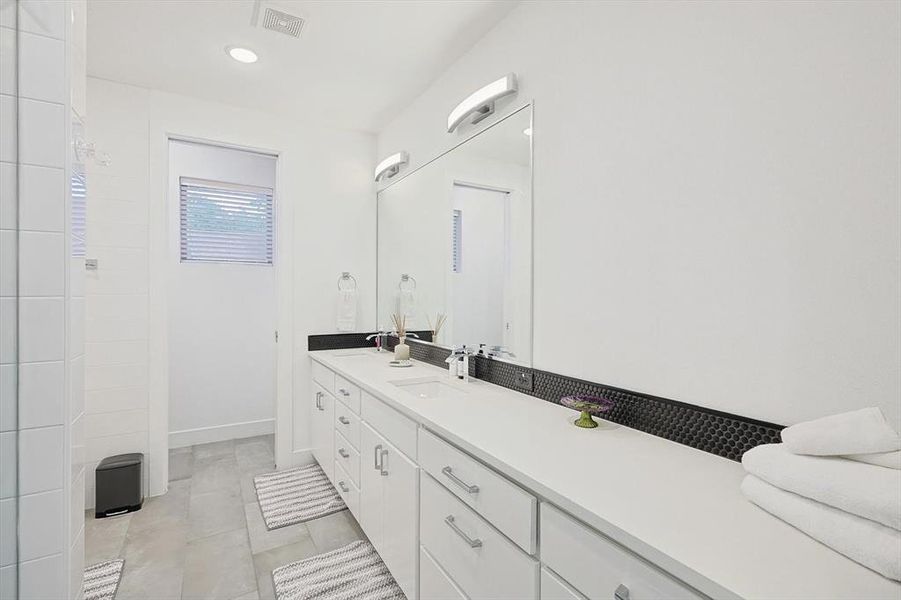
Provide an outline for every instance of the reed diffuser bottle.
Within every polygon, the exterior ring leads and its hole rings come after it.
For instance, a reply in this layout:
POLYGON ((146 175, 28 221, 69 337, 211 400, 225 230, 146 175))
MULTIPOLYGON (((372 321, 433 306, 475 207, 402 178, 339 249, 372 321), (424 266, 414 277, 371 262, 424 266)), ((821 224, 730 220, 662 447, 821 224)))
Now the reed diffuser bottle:
POLYGON ((408 361, 410 358, 410 349, 406 343, 406 329, 405 325, 406 317, 398 314, 393 314, 392 319, 394 323, 399 342, 394 349, 394 359, 397 361, 408 361))

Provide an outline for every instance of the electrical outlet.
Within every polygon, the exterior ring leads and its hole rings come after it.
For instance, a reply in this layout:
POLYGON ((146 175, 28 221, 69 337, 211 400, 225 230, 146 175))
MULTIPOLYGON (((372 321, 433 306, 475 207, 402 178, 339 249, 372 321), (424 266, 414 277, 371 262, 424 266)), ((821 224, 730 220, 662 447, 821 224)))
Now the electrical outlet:
POLYGON ((518 372, 515 376, 514 383, 515 387, 529 392, 533 391, 533 374, 530 372, 518 372))

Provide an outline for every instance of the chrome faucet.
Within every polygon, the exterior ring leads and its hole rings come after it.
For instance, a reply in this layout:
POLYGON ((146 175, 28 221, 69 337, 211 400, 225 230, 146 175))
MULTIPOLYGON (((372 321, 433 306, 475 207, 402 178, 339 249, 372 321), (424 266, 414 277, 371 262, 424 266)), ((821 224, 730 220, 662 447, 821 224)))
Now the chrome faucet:
POLYGON ((461 379, 465 382, 469 383, 469 357, 474 354, 472 349, 463 345, 460 347, 454 347, 446 360, 449 367, 449 372, 451 376, 461 379))
POLYGON ((382 338, 389 334, 381 329, 376 333, 372 334, 366 337, 366 340, 369 341, 374 339, 376 340, 375 344, 377 352, 381 352, 382 348, 382 338))

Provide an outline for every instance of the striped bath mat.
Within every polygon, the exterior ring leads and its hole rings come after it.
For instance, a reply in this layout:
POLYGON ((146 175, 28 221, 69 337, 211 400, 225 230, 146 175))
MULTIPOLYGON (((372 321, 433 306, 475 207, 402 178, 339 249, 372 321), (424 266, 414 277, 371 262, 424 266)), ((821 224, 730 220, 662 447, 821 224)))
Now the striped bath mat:
POLYGON ((404 594, 371 544, 361 540, 327 553, 322 554, 275 569, 272 574, 277 600, 405 600, 404 594))
POLYGON ((317 463, 307 466, 255 476, 254 483, 258 499, 266 526, 270 530, 295 524, 337 512, 347 507, 325 473, 317 463))
POLYGON ((125 561, 121 559, 117 559, 100 563, 86 568, 84 572, 84 587, 83 596, 84 600, 113 600, 118 588, 125 561))

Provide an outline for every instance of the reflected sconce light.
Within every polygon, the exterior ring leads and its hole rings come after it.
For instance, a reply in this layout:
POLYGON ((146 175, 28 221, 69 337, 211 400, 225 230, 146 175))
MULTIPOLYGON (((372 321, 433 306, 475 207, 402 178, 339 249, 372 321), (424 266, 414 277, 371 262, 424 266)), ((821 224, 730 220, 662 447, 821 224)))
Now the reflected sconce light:
POLYGON ((376 167, 374 173, 374 178, 376 182, 393 177, 399 172, 400 168, 408 163, 409 157, 407 151, 401 151, 382 160, 376 167))
POLYGON ((475 124, 494 113, 495 109, 495 102, 499 99, 517 92, 518 88, 517 79, 513 72, 483 87, 472 94, 455 107, 447 117, 447 130, 450 134, 463 122, 471 116, 470 122, 475 124))

